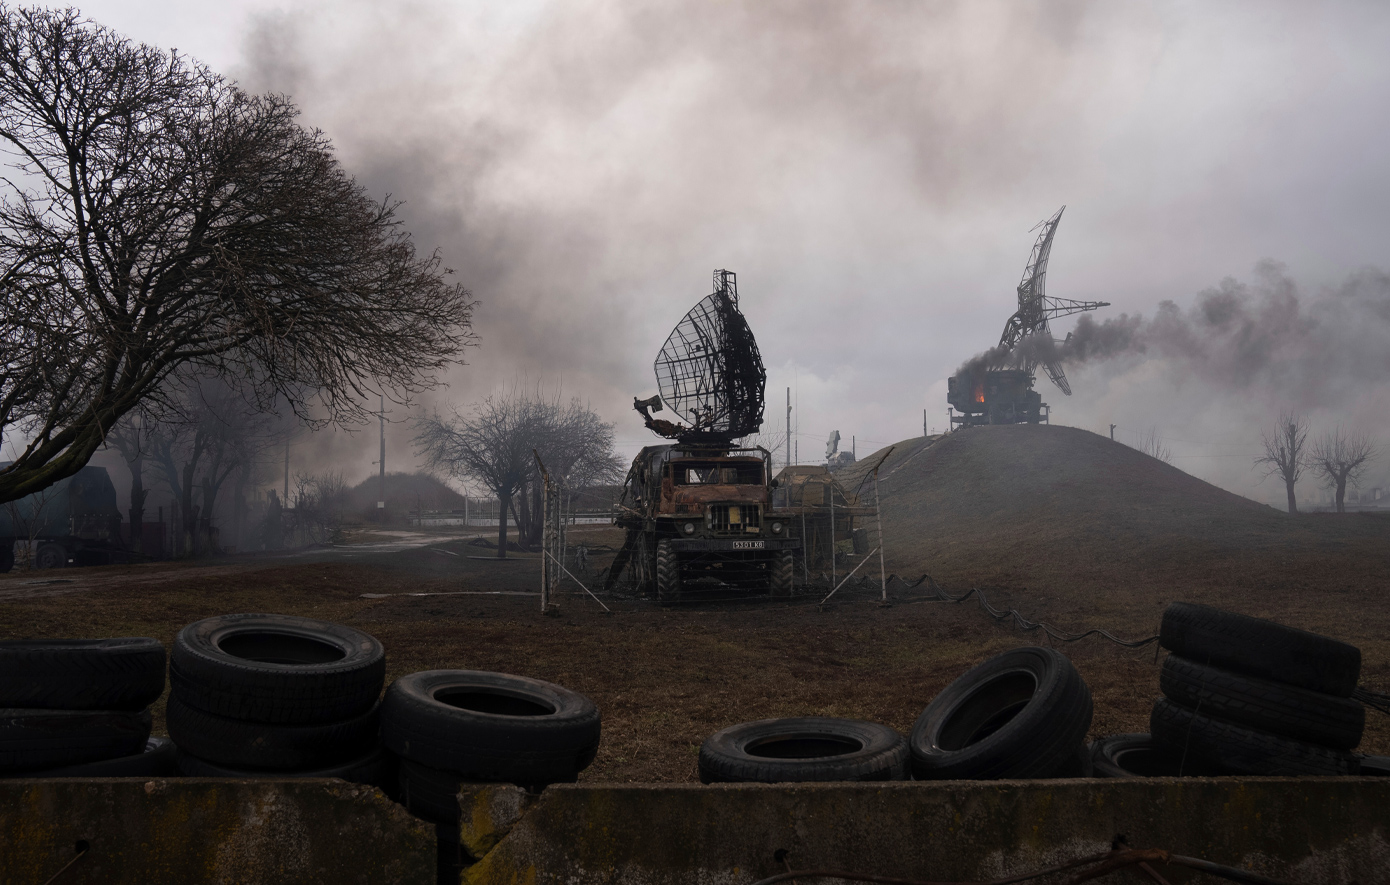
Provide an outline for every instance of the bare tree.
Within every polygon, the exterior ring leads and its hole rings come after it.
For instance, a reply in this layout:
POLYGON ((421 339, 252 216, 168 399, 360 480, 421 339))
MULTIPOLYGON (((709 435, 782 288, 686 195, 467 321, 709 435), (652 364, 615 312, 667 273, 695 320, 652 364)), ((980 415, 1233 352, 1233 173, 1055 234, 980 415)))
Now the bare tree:
POLYGON ((416 422, 415 448, 431 467, 445 469, 452 475, 478 482, 496 496, 499 502, 498 557, 506 557, 508 511, 516 518, 519 538, 523 544, 536 542, 540 531, 539 505, 541 492, 533 452, 539 452, 552 475, 570 487, 616 481, 621 474, 622 461, 613 450, 613 427, 576 399, 563 404, 558 398, 547 398, 539 389, 533 392, 514 389, 504 394, 487 397, 466 417, 455 409, 448 417, 437 413, 416 422))
POLYGON ((1377 448, 1363 433, 1348 433, 1340 426, 1320 437, 1313 447, 1308 459, 1311 466, 1328 487, 1335 490, 1335 500, 1337 512, 1345 512, 1345 495, 1347 484, 1358 485, 1365 470, 1377 454, 1377 448))
POLYGON ((1148 430, 1140 434, 1136 448, 1141 452, 1171 465, 1172 454, 1171 449, 1164 442, 1156 426, 1151 426, 1148 430))
POLYGON ((134 441, 123 420, 110 437, 130 463, 133 454, 150 461, 178 503, 180 548, 195 554, 215 552, 213 517, 221 489, 234 474, 245 480, 249 469, 260 462, 267 451, 281 445, 292 429, 283 415, 263 411, 221 378, 179 380, 172 392, 162 391, 161 402, 166 406, 157 417, 141 410, 142 435, 134 441))
POLYGON ((263 406, 282 396, 296 415, 339 424, 362 423, 378 390, 402 400, 431 385, 471 341, 471 298, 461 286, 446 284, 438 254, 420 256, 395 215, 398 203, 373 201, 338 165, 326 136, 296 124, 297 109, 284 96, 247 94, 201 65, 118 36, 75 12, 0 7, 0 149, 7 149, 10 172, 0 182, 0 427, 15 429, 28 442, 12 464, 0 470, 0 502, 25 496, 81 469, 120 417, 159 394, 168 376, 186 368, 243 381, 263 406))
POLYGON ((1281 413, 1274 429, 1262 431, 1263 455, 1255 459, 1255 466, 1264 468, 1265 476, 1279 476, 1284 482, 1286 487, 1289 513, 1298 513, 1294 488, 1307 464, 1306 446, 1308 430, 1307 421, 1291 411, 1281 413))
POLYGON ((337 538, 342 524, 348 488, 341 472, 331 471, 319 474, 297 474, 294 478, 292 520, 293 530, 304 544, 329 542, 337 538))

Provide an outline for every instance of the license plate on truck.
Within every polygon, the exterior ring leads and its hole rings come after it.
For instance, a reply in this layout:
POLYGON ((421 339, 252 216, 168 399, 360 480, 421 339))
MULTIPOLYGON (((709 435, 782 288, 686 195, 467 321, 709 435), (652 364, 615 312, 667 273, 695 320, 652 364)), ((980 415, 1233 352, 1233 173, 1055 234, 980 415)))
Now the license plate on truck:
POLYGON ((765 540, 746 540, 744 541, 733 541, 733 549, 737 550, 744 549, 765 549, 765 540))

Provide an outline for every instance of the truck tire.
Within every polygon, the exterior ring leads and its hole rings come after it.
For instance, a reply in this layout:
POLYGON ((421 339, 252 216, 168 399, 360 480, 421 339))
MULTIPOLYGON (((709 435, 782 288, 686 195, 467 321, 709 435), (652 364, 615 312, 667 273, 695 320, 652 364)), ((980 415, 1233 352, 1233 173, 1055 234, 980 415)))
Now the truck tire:
POLYGON ((208 618, 186 626, 177 635, 171 656, 170 679, 173 692, 188 706, 216 715, 255 722, 300 724, 333 722, 362 716, 377 702, 384 681, 385 659, 382 644, 370 635, 345 626, 299 617, 263 614, 235 614, 208 618))
POLYGON ((1351 753, 1253 729, 1204 715, 1165 699, 1159 699, 1152 710, 1150 725, 1155 743, 1168 754, 1206 766, 1222 774, 1276 776, 1333 776, 1354 774, 1357 768, 1357 757, 1351 753))
POLYGON ((1214 776, 1219 773, 1215 769, 1201 765, 1190 759, 1184 763, 1180 756, 1166 751, 1155 744, 1149 733, 1131 733, 1102 737, 1089 745, 1095 777, 1114 778, 1200 776, 1214 776))
POLYGON ((112 777, 169 777, 178 775, 175 745, 167 737, 149 737, 142 753, 57 768, 4 775, 5 778, 112 777))
POLYGON ((526 787, 572 781, 595 759, 601 728, 600 713, 590 699, 557 685, 524 677, 477 671, 438 670, 414 673, 397 679, 387 690, 381 709, 381 738, 387 748, 406 759, 434 768, 458 773, 466 780, 511 782, 526 787))
POLYGON ((1190 603, 1175 602, 1163 614, 1160 630, 1160 645, 1184 658, 1240 673, 1340 697, 1349 697, 1357 683, 1361 662, 1360 649, 1340 641, 1270 621, 1190 603))
POLYGON ((918 780, 946 779, 1047 778, 1066 768, 1091 725, 1093 706, 1090 691, 1070 661, 1057 650, 1027 646, 1007 652, 983 662, 951 683, 928 705, 915 724, 910 737, 913 773, 918 780))
POLYGON ((6 542, 4 539, 0 539, 0 573, 7 573, 12 570, 15 562, 14 553, 14 545, 12 540, 6 542))
POLYGON ((188 777, 297 779, 304 778, 340 778, 349 782, 376 786, 389 793, 395 793, 395 758, 381 747, 377 747, 360 757, 334 765, 310 769, 283 771, 232 767, 208 761, 191 755, 180 749, 176 756, 178 771, 188 777))
POLYGON ((777 599, 790 599, 793 594, 795 568, 792 550, 783 550, 775 553, 769 569, 769 591, 772 598, 777 599))
POLYGON ((153 638, 124 637, 103 639, 0 640, 0 708, 66 709, 71 710, 140 710, 152 703, 163 693, 165 685, 166 654, 163 646, 153 638))
POLYGON ((2 709, 0 713, 0 772, 37 771, 133 755, 141 752, 150 736, 151 718, 149 711, 85 711, 26 709, 2 709))
POLYGON ((661 605, 674 605, 680 603, 682 590, 682 578, 678 558, 669 540, 662 539, 657 544, 655 560, 655 580, 658 600, 661 605))
POLYGON ((804 717, 753 721, 730 726, 708 737, 701 746, 698 764, 701 783, 768 783, 906 780, 909 752, 904 736, 887 726, 870 722, 824 717, 804 717))
POLYGON ((52 542, 46 542, 39 545, 34 555, 34 567, 38 569, 48 569, 66 567, 68 560, 68 554, 66 549, 60 544, 52 542))
POLYGON ((175 694, 169 698, 166 711, 166 722, 171 737, 186 753, 207 761, 235 768, 271 770, 289 770, 322 768, 363 756, 376 745, 379 725, 378 709, 375 705, 367 713, 342 721, 320 724, 272 724, 246 721, 219 716, 190 707, 175 694))
POLYGON ((1365 726, 1365 708, 1360 702, 1350 698, 1337 697, 1201 664, 1176 655, 1168 655, 1161 670, 1160 687, 1166 697, 1183 706, 1217 718, 1267 732, 1343 750, 1354 749, 1360 742, 1365 726))

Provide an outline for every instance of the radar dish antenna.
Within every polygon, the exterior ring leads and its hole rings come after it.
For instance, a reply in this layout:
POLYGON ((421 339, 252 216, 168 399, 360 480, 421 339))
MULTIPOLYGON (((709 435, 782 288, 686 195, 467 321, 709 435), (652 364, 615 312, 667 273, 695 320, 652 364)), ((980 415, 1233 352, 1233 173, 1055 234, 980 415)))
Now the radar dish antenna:
POLYGON ((714 271, 714 291, 692 308, 670 334, 654 364, 660 396, 634 403, 649 428, 661 435, 691 443, 728 446, 733 439, 755 433, 762 425, 766 374, 754 336, 738 306, 736 273, 723 269, 714 271), (649 412, 661 409, 663 403, 688 424, 653 419, 649 412))
MULTIPOLYGON (((1065 204, 1054 216, 1040 223, 1034 230, 1042 228, 1033 248, 1018 288, 1018 309, 1008 320, 1000 340, 1000 346, 1014 353, 1024 338, 1035 335, 1051 336, 1049 319, 1109 306, 1109 302, 1087 302, 1047 297, 1045 291, 1047 268, 1054 235, 1065 208, 1065 204)), ((1071 396, 1071 389, 1060 364, 1054 361, 1042 362, 1042 367, 1048 376, 1065 395, 1071 396)), ((1031 374, 1035 371, 1040 361, 1037 357, 1030 356, 1020 361, 1022 367, 1031 374)))

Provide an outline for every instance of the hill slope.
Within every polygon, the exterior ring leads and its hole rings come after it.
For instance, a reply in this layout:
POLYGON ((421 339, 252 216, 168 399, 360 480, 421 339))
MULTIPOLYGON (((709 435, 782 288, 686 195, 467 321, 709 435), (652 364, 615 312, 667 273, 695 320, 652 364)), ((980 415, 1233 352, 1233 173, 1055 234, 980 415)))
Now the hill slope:
MULTIPOLYGON (((885 546, 891 568, 905 574, 929 573, 954 585, 1045 586, 1121 584, 1156 589, 1215 582, 1252 588, 1261 581, 1337 583, 1366 581, 1369 575, 1351 563, 1390 565, 1390 519, 1358 514, 1289 515, 1218 488, 1129 447, 1082 429, 1045 425, 976 427, 935 439, 916 438, 898 444, 881 469, 885 546)), ((881 457, 881 453, 861 460, 861 471, 881 457)))

